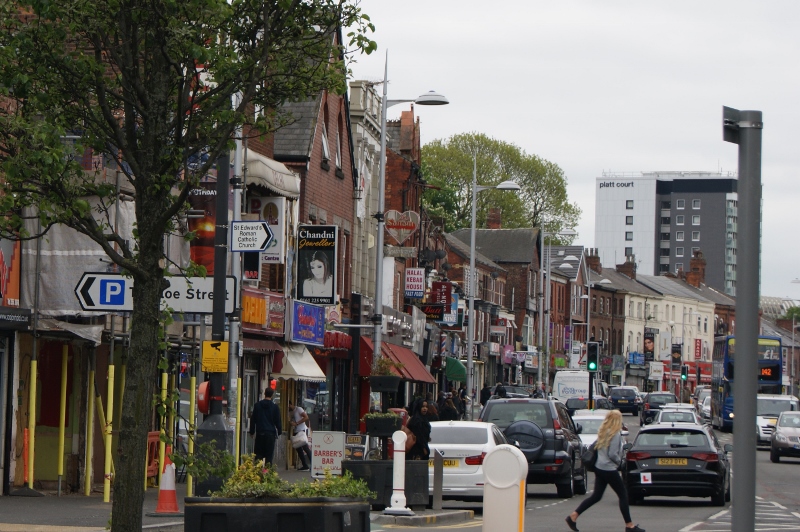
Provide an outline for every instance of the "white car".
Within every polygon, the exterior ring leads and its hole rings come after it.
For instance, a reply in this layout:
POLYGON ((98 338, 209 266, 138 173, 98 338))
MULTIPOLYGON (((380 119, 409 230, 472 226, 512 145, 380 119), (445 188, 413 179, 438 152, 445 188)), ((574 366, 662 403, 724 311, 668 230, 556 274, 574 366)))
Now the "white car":
MULTIPOLYGON (((439 453, 444 459, 442 493, 443 498, 468 500, 473 499, 482 500, 484 488, 483 460, 488 452, 500 445, 509 443, 502 432, 494 423, 466 421, 439 421, 431 423, 431 441, 429 445, 431 454, 439 453)), ((429 486, 432 495, 434 487, 434 476, 433 458, 429 462, 429 486)))
POLYGON ((684 423, 689 423, 698 425, 702 425, 703 421, 698 415, 696 410, 691 405, 682 407, 675 405, 665 405, 657 414, 651 424, 684 423))
MULTIPOLYGON (((578 410, 573 414, 572 418, 574 422, 581 425, 581 431, 579 435, 582 443, 586 448, 597 440, 598 432, 599 428, 606 416, 612 410, 600 410, 578 410)), ((629 434, 627 427, 623 423, 623 437, 629 434)))

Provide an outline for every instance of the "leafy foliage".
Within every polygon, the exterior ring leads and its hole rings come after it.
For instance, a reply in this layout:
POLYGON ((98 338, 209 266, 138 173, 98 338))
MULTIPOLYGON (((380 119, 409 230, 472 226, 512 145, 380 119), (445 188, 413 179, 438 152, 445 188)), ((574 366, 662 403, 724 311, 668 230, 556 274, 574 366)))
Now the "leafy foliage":
POLYGON ((476 228, 485 226, 489 207, 502 208, 502 224, 504 228, 543 227, 550 233, 576 225, 581 212, 577 205, 568 201, 566 186, 567 182, 562 169, 556 164, 525 152, 516 145, 495 139, 479 133, 466 133, 430 142, 423 147, 422 160, 423 172, 428 183, 439 188, 426 191, 422 203, 432 217, 442 217, 447 231, 470 227, 471 213, 473 166, 476 162, 478 185, 491 186, 511 179, 522 187, 517 194, 496 190, 485 190, 476 195, 476 228))
POLYGON ((782 317, 785 319, 790 319, 794 318, 796 321, 800 322, 800 307, 796 306, 792 306, 794 307, 789 307, 786 311, 785 315, 782 317))
POLYGON ((392 370, 400 371, 404 366, 404 365, 391 359, 387 356, 379 356, 371 368, 371 376, 396 376, 397 374, 392 370))

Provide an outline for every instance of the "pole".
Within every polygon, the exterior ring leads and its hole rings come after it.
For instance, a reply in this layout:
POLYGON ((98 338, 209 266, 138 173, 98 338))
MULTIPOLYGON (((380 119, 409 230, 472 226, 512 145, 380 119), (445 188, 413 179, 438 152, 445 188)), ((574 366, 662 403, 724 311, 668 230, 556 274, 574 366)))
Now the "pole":
POLYGON ((380 147, 379 174, 378 201, 378 209, 374 216, 377 222, 375 292, 375 312, 371 319, 374 325, 373 342, 373 358, 372 363, 373 369, 381 356, 382 338, 383 285, 384 233, 385 187, 387 133, 386 128, 388 101, 387 89, 388 85, 388 51, 387 49, 385 60, 381 114, 380 147))
POLYGON ((791 358, 790 381, 790 395, 795 395, 795 336, 795 330, 796 326, 795 321, 795 316, 793 313, 792 320, 792 341, 791 358))
POLYGON ((89 375, 87 389, 87 416, 86 439, 85 467, 84 486, 84 496, 90 496, 93 482, 93 473, 92 460, 94 453, 94 448, 93 441, 94 435, 95 399, 94 386, 96 363, 96 348, 92 346, 90 355, 89 368, 89 375))
MULTIPOLYGON (((240 447, 241 416, 239 411, 241 406, 239 389, 240 381, 239 355, 242 352, 239 347, 241 322, 239 317, 241 313, 236 310, 235 317, 230 320, 229 327, 228 380, 227 392, 229 422, 234 426, 234 442, 236 446, 233 453, 236 458, 236 464, 239 465, 240 447)), ((242 196, 244 187, 242 129, 241 125, 235 129, 235 147, 233 163, 233 169, 234 175, 231 181, 233 191, 233 212, 234 219, 241 219, 242 207, 242 196)), ((242 281, 242 253, 234 253, 230 256, 232 273, 235 278, 236 289, 241 291, 242 281)), ((241 94, 237 93, 232 98, 233 109, 237 112, 241 99, 241 94)), ((240 294, 236 294, 236 303, 241 302, 240 294)))
POLYGON ((547 387, 549 384, 549 366, 550 344, 551 340, 550 335, 550 323, 551 301, 551 243, 548 239, 547 250, 547 283, 545 287, 545 296, 547 309, 545 316, 546 320, 545 327, 546 327, 545 334, 546 340, 544 349, 543 372, 543 376, 545 388, 545 395, 547 395, 547 387))
MULTIPOLYGON (((470 260, 468 286, 469 290, 468 299, 467 362, 467 390, 471 391, 474 384, 474 333, 475 335, 474 316, 475 281, 476 277, 475 266, 476 245, 475 247, 476 225, 477 174, 477 155, 473 154, 473 161, 472 189, 471 200, 471 221, 470 244, 470 260)), ((472 408, 468 411, 468 420, 473 420, 473 415, 472 408)))
POLYGON ((723 111, 724 139, 738 143, 739 182, 738 187, 739 252, 736 306, 737 328, 736 334, 737 352, 744 354, 737 359, 737 374, 745 378, 738 379, 734 394, 736 415, 733 438, 737 456, 737 481, 733 486, 732 532, 748 532, 755 529, 756 435, 753 429, 756 422, 757 376, 758 310, 760 270, 761 182, 762 112, 752 110, 739 111, 725 107, 723 111))
MULTIPOLYGON (((542 339, 543 335, 544 311, 544 299, 543 295, 544 291, 544 238, 545 234, 542 228, 540 228, 540 248, 539 281, 538 306, 539 318, 537 338, 538 342, 538 364, 537 373, 538 385, 542 387, 542 367, 543 359, 542 355, 543 345, 542 339)), ((543 392, 546 394, 546 387, 543 392)))

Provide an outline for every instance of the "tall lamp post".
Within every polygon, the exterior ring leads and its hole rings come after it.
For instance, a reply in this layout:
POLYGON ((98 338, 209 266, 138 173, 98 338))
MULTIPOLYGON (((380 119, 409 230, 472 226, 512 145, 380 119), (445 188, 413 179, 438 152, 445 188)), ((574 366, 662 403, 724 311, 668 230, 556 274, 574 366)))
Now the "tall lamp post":
MULTIPOLYGON (((511 191, 519 191, 521 187, 515 182, 508 180, 494 186, 477 186, 477 155, 473 154, 473 161, 472 191, 471 206, 470 260, 469 272, 468 291, 467 370, 467 393, 471 395, 474 384, 474 306, 476 273, 475 266, 475 260, 476 248, 475 244, 476 226, 476 208, 477 192, 493 189, 511 191)), ((469 420, 473 420, 473 409, 469 408, 468 413, 469 420)))
POLYGON ((386 56, 383 86, 380 139, 379 183, 378 200, 378 209, 374 216, 377 221, 375 293, 375 313, 371 319, 374 326, 373 350, 373 368, 381 356, 382 336, 383 281, 384 239, 385 221, 384 217, 385 203, 385 180, 386 164, 387 108, 397 104, 412 102, 421 105, 445 105, 450 102, 443 96, 433 91, 424 94, 413 100, 404 99, 396 100, 387 99, 388 77, 388 50, 386 56))

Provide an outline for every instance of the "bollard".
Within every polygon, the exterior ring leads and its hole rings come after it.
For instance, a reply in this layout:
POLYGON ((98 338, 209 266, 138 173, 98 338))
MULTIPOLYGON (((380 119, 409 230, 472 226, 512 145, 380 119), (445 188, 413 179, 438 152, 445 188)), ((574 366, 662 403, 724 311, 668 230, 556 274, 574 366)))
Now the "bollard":
POLYGON ((406 507, 406 498, 404 493, 405 475, 405 446, 407 435, 401 430, 393 432, 392 439, 394 447, 393 460, 393 491, 391 499, 391 505, 382 512, 388 515, 415 515, 413 511, 406 507))
POLYGON ((442 510, 442 498, 443 476, 443 458, 442 451, 435 450, 433 454, 433 487, 432 510, 442 510))
POLYGON ((526 485, 525 481, 528 471, 528 463, 523 453, 517 448, 511 445, 503 444, 490 451, 484 459, 483 466, 484 471, 483 532, 492 532, 501 530, 505 532, 517 531, 522 532, 524 528, 524 516, 526 496, 526 485))

